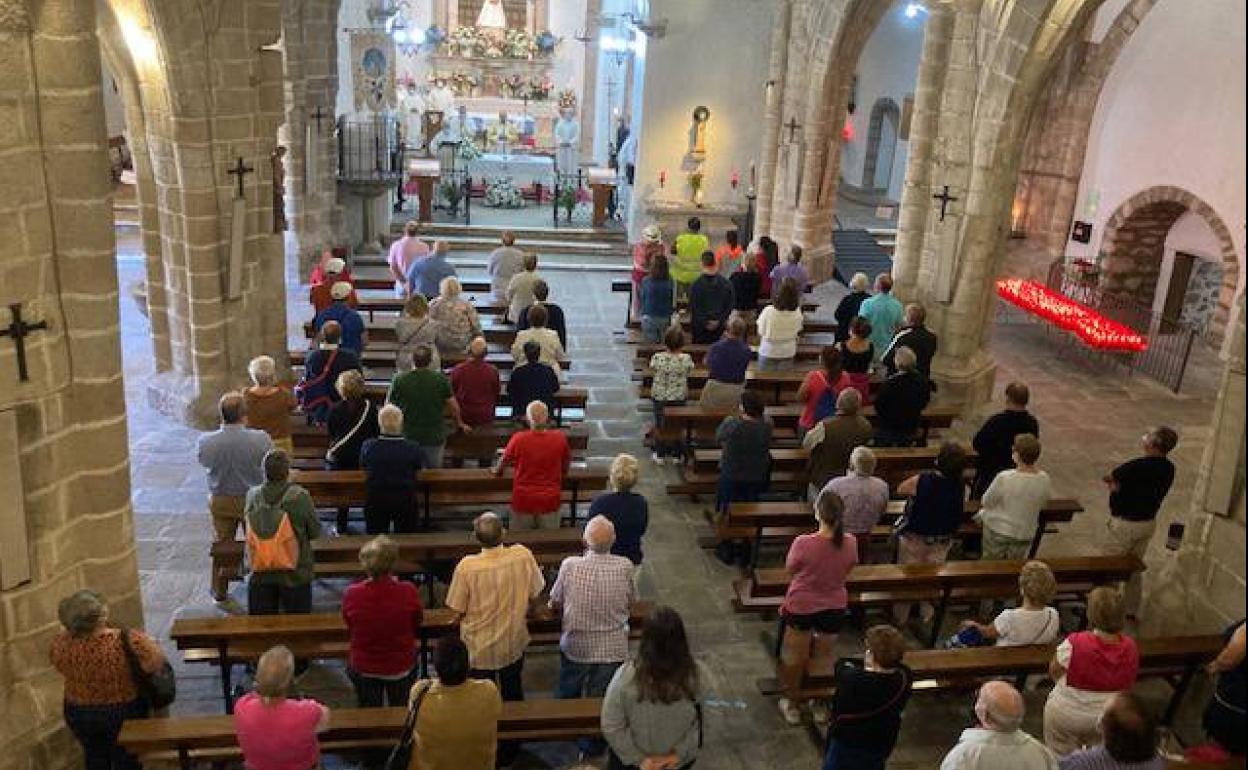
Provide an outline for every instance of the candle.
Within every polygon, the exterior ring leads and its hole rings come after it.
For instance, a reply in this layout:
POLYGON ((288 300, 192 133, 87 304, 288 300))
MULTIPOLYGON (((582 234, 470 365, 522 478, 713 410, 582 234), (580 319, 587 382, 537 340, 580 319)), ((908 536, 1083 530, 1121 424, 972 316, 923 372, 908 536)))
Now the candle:
POLYGON ((735 190, 739 187, 740 183, 740 175, 738 170, 734 168, 731 173, 730 180, 731 187, 735 190))
POLYGON ((665 169, 659 171, 659 184, 661 189, 665 187, 667 176, 667 172, 665 169))

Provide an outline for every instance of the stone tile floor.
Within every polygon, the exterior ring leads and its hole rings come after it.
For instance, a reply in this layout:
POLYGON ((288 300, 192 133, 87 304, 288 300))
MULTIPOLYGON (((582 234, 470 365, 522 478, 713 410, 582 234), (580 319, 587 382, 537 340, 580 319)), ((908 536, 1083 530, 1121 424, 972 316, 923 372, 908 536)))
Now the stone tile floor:
MULTIPOLYGON (((568 312, 574 370, 590 381, 591 456, 605 457, 627 450, 644 459, 641 489, 652 502, 652 522, 641 586, 644 597, 675 606, 685 616, 696 651, 715 673, 717 700, 707 715, 707 738, 701 766, 712 770, 817 768, 816 735, 808 730, 785 727, 772 703, 758 695, 754 682, 774 671, 767 644, 774 624, 735 614, 729 604, 730 582, 739 574, 697 547, 697 536, 706 532, 701 505, 666 497, 663 486, 677 471, 651 464, 640 440, 647 420, 628 381, 631 351, 611 339, 623 312, 623 296, 609 293, 610 274, 564 271, 551 273, 554 297, 568 312)), ((1164 515, 1182 516, 1208 430, 1217 376, 1217 363, 1212 355, 1200 355, 1187 389, 1177 396, 1142 378, 1104 372, 1059 353, 1036 326, 997 324, 992 344, 999 363, 998 390, 1013 377, 1030 382, 1047 449, 1043 461, 1061 494, 1083 499, 1089 512, 1045 542, 1045 551, 1088 552, 1106 510, 1099 478, 1107 467, 1131 455, 1148 424, 1165 420, 1179 429, 1183 439, 1175 455, 1181 472, 1164 515)), ((142 385, 151 368, 147 323, 124 293, 121 308, 132 463, 133 498, 148 630, 164 641, 173 661, 181 661, 166 636, 176 613, 214 612, 208 593, 208 545, 212 536, 205 512, 206 484, 192 456, 197 432, 168 420, 147 407, 142 385)), ((907 713, 900 744, 889 766, 895 770, 934 767, 968 720, 972 692, 918 695, 907 713)), ((174 713, 221 713, 216 669, 177 663, 181 694, 174 713)), ((340 664, 314 665, 300 683, 304 690, 336 706, 352 705, 352 693, 340 664)), ((530 656, 525 678, 529 692, 540 697, 552 692, 558 657, 540 651, 530 656)), ((557 768, 572 765, 576 753, 568 746, 538 746, 522 760, 524 768, 557 768)), ((123 245, 119 266, 123 288, 141 277, 141 262, 123 245)), ((327 610, 337 607, 342 583, 320 585, 316 605, 327 610)), ((1031 694, 1028 728, 1039 733, 1043 694, 1031 694)), ((845 655, 859 652, 857 634, 845 633, 840 646, 845 655)), ((822 286, 819 297, 830 309, 840 292, 822 286)), ((292 287, 292 317, 303 314, 293 304, 304 296, 292 287)), ((981 417, 954 430, 966 437, 981 417)))

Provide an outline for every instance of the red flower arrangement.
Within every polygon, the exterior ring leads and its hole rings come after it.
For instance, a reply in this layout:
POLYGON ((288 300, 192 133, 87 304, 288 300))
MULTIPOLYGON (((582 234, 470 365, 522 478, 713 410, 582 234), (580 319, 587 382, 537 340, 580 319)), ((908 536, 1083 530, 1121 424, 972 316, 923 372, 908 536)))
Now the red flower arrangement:
POLYGON ((1053 291, 1039 282, 1019 279, 1005 279, 997 282, 997 293, 1003 299, 1074 334, 1090 347, 1111 352, 1141 352, 1147 349, 1147 342, 1144 337, 1128 327, 1108 319, 1090 308, 1053 291))

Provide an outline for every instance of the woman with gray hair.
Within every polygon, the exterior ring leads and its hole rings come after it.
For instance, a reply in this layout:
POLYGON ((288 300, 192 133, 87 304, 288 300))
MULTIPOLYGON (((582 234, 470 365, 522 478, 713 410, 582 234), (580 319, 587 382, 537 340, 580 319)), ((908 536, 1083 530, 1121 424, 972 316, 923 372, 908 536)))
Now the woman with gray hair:
POLYGON ((140 630, 125 631, 109 625, 109 609, 102 596, 92 590, 81 590, 59 602, 58 616, 63 628, 52 640, 49 653, 50 662, 64 678, 63 718, 82 747, 87 770, 138 770, 140 763, 116 744, 123 720, 148 717, 149 707, 141 697, 129 666, 126 648, 131 649, 143 671, 154 674, 164 666, 165 658, 156 642, 140 630))
POLYGON ((371 540, 361 548, 359 559, 368 577, 348 587, 343 597, 341 613, 349 631, 348 673, 355 688, 359 707, 404 706, 414 678, 416 644, 423 618, 423 607, 416 586, 409 582, 397 580, 392 573, 400 555, 395 540, 383 535, 371 540))
POLYGON ((839 303, 834 313, 836 324, 835 338, 837 342, 842 342, 849 338, 849 332, 853 319, 859 315, 859 311, 863 302, 870 297, 870 278, 864 273, 859 272, 853 275, 848 285, 849 292, 839 303))
POLYGON ((250 360, 248 371, 253 384, 244 390, 246 425, 251 428, 263 430, 270 435, 275 447, 293 454, 290 420, 291 411, 297 406, 297 401, 291 389, 279 384, 275 360, 265 354, 250 360))
POLYGON ((844 504, 844 522, 846 531, 856 536, 859 550, 859 563, 870 563, 870 533, 886 512, 890 495, 889 485, 883 480, 873 476, 876 465, 876 458, 873 451, 865 446, 858 446, 850 454, 848 471, 846 475, 835 478, 828 482, 824 489, 833 491, 840 496, 844 504))
POLYGON ((367 534, 383 534, 391 531, 392 525, 395 532, 414 532, 416 528, 416 488, 417 474, 425 465, 425 456, 420 446, 403 436, 404 413, 397 405, 387 404, 379 412, 380 435, 365 442, 360 452, 360 464, 366 475, 366 500, 364 514, 367 534))
POLYGON ((442 354, 452 355, 464 353, 473 339, 483 334, 478 314, 472 303, 462 297, 462 286, 458 279, 452 276, 443 279, 440 284, 440 295, 429 304, 429 317, 439 324, 437 347, 442 354))
POLYGON ((398 346, 396 357, 396 367, 399 372, 410 371, 413 367, 413 351, 421 345, 427 345, 432 353, 431 369, 441 370, 440 357, 436 347, 441 329, 440 324, 431 318, 429 302, 423 294, 415 292, 405 302, 402 315, 396 320, 395 333, 398 346))
POLYGON ((313 699, 291 699, 289 693, 294 676, 295 662, 291 651, 284 646, 276 646, 264 653, 256 665, 255 690, 243 696, 235 703, 234 712, 235 727, 245 766, 251 770, 310 770, 320 767, 320 752, 317 734, 329 729, 330 709, 313 699))

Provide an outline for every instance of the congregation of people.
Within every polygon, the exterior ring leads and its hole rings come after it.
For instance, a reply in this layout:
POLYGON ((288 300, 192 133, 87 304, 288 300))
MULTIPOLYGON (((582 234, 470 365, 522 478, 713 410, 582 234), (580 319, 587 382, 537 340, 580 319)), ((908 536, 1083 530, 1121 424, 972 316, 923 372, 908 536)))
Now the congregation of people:
MULTIPOLYGON (((568 434, 553 421, 568 355, 568 322, 534 256, 521 250, 510 232, 489 258, 490 296, 518 331, 507 351, 516 365, 504 381, 444 242, 426 243, 413 222, 390 248, 386 261, 403 309, 395 325, 394 374, 380 400, 372 397, 362 362, 370 338, 346 260, 326 254, 309 295, 316 336, 296 387, 281 383, 273 357, 260 356, 249 366, 250 383, 219 397, 219 429, 202 435, 196 453, 207 474, 214 539, 246 543, 246 612, 254 616, 312 612, 316 540, 350 527, 349 510, 338 509, 337 528, 323 527, 311 493, 291 478, 296 458, 292 414, 325 432, 324 469, 364 474, 362 576, 342 592, 340 614, 350 636, 346 668, 359 708, 407 707, 412 770, 488 770, 516 763, 521 743, 499 735, 503 704, 524 700, 532 620, 559 618, 557 699, 601 698, 601 738, 580 740, 579 753, 619 770, 686 770, 704 747, 718 683, 673 607, 653 606, 634 629, 652 502, 638 491, 643 467, 632 453, 611 460, 608 490, 592 498, 581 535, 585 550, 549 569, 513 533, 565 526, 564 482, 574 459, 568 434), (458 630, 435 641, 426 677, 416 656, 427 609, 400 558, 400 537, 420 531, 419 473, 445 467, 448 437, 495 427, 504 385, 512 423, 488 472, 511 478, 507 513, 480 512, 470 526, 478 551, 447 566, 443 602, 458 630)), ((823 770, 883 770, 896 747, 917 680, 906 656, 939 623, 932 603, 894 603, 887 620, 862 629, 860 648, 845 655, 853 616, 847 584, 855 565, 894 561, 902 565, 943 563, 959 547, 969 499, 978 502, 979 559, 1021 561, 1017 601, 1006 607, 989 602, 942 641, 945 647, 1054 645, 1040 737, 1026 733, 1024 694, 1008 681, 988 680, 967 700, 975 719, 944 756, 941 770, 1161 770, 1158 715, 1138 692, 1141 583, 1138 571, 1122 588, 1100 585, 1086 596, 1086 629, 1064 633, 1054 570, 1029 555, 1041 513, 1054 496, 1027 384, 1009 383, 1003 410, 986 420, 970 442, 940 441, 933 466, 892 486, 877 475, 877 451, 924 445, 923 415, 935 395, 931 366, 939 345, 922 305, 893 298, 891 277, 857 275, 835 311, 836 332, 796 391, 813 526, 788 546, 778 667, 780 716, 791 726, 809 719, 824 732, 823 770), (870 541, 895 496, 907 500, 888 555, 870 541), (802 683, 811 674, 833 678, 832 697, 810 697, 802 683)), ((762 395, 746 385, 751 373, 793 371, 804 329, 803 298, 812 280, 797 244, 783 258, 769 237, 744 246, 734 230, 716 247, 696 217, 669 245, 658 227, 647 227, 633 250, 631 309, 645 343, 662 346, 649 358, 653 462, 658 466, 684 464, 690 448, 664 415, 693 401, 691 344, 707 346, 698 406, 719 416, 716 516, 769 495, 775 428, 762 395)), ((153 712, 142 683, 167 664, 158 644, 144 632, 115 626, 102 597, 84 590, 63 600, 50 658, 65 678, 65 717, 93 769, 138 767, 116 742, 121 723, 153 712)), ((296 679, 306 663, 278 644, 255 662, 251 689, 233 705, 238 744, 250 770, 309 770, 320 765, 318 737, 332 726, 331 708, 300 695, 296 679)), ((1109 513, 1100 552, 1143 557, 1174 479, 1175 430, 1158 425, 1141 438, 1140 454, 1105 473, 1109 513)), ((1210 740, 1228 754, 1244 753, 1245 625, 1228 629, 1225 649, 1208 665, 1217 685, 1202 722, 1210 740)), ((227 607, 237 568, 219 567, 212 574, 212 597, 227 607)), ((723 561, 749 564, 749 547, 730 540, 716 551, 723 561)), ((385 767, 387 753, 373 751, 365 766, 385 767)))

